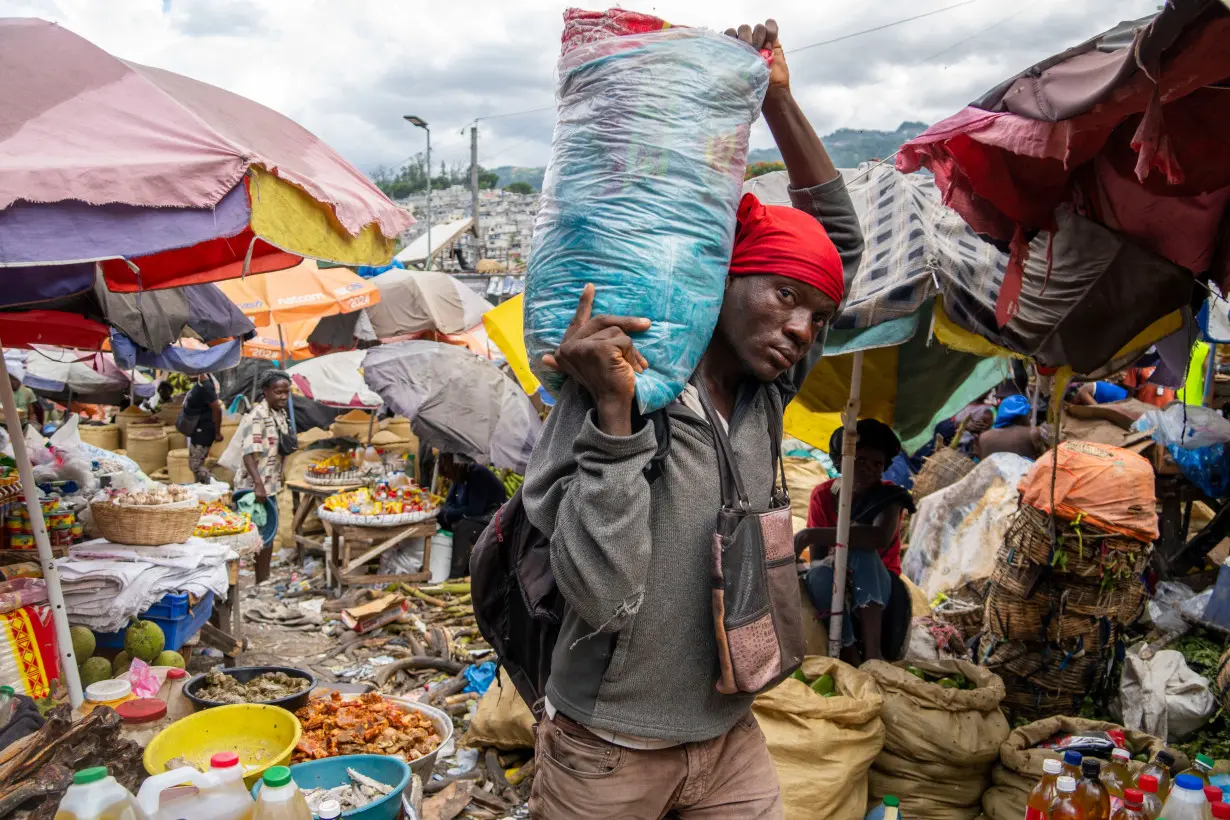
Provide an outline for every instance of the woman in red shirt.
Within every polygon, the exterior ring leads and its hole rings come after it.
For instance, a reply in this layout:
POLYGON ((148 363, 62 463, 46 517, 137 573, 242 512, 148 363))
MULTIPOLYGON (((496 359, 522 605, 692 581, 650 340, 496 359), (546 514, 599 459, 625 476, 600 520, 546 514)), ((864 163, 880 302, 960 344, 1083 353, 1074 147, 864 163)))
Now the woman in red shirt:
MULTIPOLYGON (((856 666, 864 660, 882 659, 881 638, 884 608, 891 596, 892 585, 890 574, 900 575, 900 524, 904 511, 915 509, 908 491, 881 478, 885 469, 901 450, 901 443, 890 427, 873 419, 861 419, 857 425, 859 439, 851 481, 853 496, 849 543, 847 592, 842 634, 843 658, 856 666), (853 620, 859 619, 862 652, 856 647, 853 620)), ((811 494, 807 527, 795 535, 796 556, 809 547, 812 563, 805 580, 808 595, 820 616, 830 615, 833 575, 831 548, 836 543, 837 505, 843 482, 840 477, 818 485, 811 494)), ((830 442, 830 457, 840 465, 842 429, 837 429, 830 442)))

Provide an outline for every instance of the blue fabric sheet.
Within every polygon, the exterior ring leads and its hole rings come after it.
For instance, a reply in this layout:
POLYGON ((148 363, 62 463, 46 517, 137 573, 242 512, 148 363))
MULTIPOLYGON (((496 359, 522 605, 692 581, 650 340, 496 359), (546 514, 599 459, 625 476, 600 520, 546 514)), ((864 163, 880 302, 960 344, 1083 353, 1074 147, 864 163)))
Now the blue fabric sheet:
POLYGON ((111 345, 116 364, 126 370, 139 366, 167 370, 192 375, 196 375, 228 369, 237 366, 241 357, 242 339, 233 339, 203 350, 198 350, 169 346, 157 353, 140 348, 128 337, 117 330, 111 329, 111 345))

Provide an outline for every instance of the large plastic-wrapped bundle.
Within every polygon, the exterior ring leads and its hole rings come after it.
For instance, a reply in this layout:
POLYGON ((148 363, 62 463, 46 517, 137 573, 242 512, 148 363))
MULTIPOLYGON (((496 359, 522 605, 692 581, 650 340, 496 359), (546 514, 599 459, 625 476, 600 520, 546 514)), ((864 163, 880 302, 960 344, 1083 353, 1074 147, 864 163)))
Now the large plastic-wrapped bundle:
POLYGON ((572 10, 565 14, 564 49, 558 66, 557 119, 529 263, 525 304, 525 341, 535 375, 553 392, 560 386, 560 375, 543 368, 539 359, 559 346, 586 283, 596 284, 595 313, 647 317, 653 326, 634 340, 651 367, 637 376, 637 399, 643 413, 658 409, 676 399, 699 362, 717 322, 732 246, 751 123, 758 115, 769 80, 765 57, 731 37, 699 29, 670 27, 653 17, 615 10, 602 14, 572 10))

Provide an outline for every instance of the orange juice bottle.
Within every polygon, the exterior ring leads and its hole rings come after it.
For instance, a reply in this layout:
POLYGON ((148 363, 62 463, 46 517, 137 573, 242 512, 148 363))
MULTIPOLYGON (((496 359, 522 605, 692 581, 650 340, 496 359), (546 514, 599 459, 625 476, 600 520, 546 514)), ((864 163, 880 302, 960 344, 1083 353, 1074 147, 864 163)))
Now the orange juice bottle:
POLYGON ((1094 758, 1087 757, 1082 760, 1082 778, 1077 784, 1076 798, 1082 803, 1086 816, 1086 820, 1110 820, 1110 799, 1109 792, 1100 780, 1101 762, 1094 758))
POLYGON ((1123 806, 1113 814, 1112 820, 1146 820, 1143 804, 1143 794, 1138 788, 1126 788, 1123 794, 1123 806))
POLYGON ((1081 803, 1077 798, 1077 785, 1075 779, 1067 775, 1059 776, 1056 782, 1056 798, 1052 803, 1048 813, 1049 820, 1087 820, 1086 814, 1081 803))
POLYGON ((1143 807, 1146 820, 1157 820, 1161 813, 1163 804, 1158 794, 1158 781, 1156 775, 1143 773, 1137 779, 1137 788, 1143 793, 1143 807))
POLYGON ((1043 776, 1033 789, 1027 799, 1025 820, 1046 820, 1049 809, 1056 796, 1056 780, 1063 772, 1063 764, 1059 759, 1050 758, 1043 761, 1043 776))

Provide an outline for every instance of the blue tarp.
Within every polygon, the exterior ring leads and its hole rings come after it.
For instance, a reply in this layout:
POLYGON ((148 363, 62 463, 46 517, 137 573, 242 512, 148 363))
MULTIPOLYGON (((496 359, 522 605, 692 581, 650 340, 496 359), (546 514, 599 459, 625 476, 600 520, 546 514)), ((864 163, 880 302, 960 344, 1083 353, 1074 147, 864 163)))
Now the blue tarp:
POLYGON ((232 368, 238 364, 241 358, 242 340, 237 338, 203 350, 194 350, 170 345, 157 353, 141 348, 127 336, 117 330, 111 329, 111 343, 114 359, 121 368, 128 369, 139 366, 196 375, 232 368))

